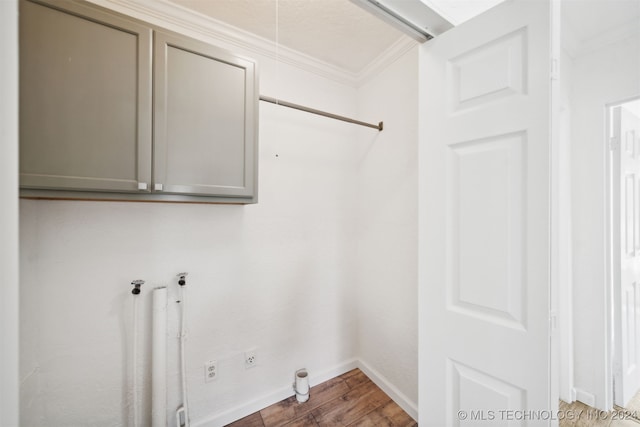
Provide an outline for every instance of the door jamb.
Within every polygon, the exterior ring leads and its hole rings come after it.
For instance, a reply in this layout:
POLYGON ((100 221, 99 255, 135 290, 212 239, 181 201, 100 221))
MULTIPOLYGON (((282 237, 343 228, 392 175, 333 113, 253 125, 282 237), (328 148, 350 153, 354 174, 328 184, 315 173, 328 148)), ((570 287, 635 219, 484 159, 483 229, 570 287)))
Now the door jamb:
POLYGON ((605 363, 604 370, 606 388, 603 392, 605 408, 613 408, 614 374, 613 370, 614 350, 615 345, 614 338, 614 322, 613 315, 615 270, 613 264, 613 258, 614 250, 613 245, 614 239, 613 234, 614 226, 613 222, 614 214, 614 195, 612 190, 613 180, 613 151, 610 146, 611 118, 611 109, 621 103, 607 103, 604 108, 605 126, 602 137, 605 154, 605 200, 607 201, 604 214, 605 224, 604 230, 605 250, 605 275, 606 279, 604 294, 605 330, 607 334, 605 341, 605 363))
MULTIPOLYGON (((605 275, 607 279, 605 284, 604 295, 606 331, 605 365, 604 369, 606 389, 603 394, 606 408, 613 408, 614 403, 615 379, 614 364, 616 360, 615 347, 615 319, 616 311, 614 306, 615 300, 615 293, 616 267, 619 271, 619 266, 613 266, 614 240, 613 234, 614 228, 613 223, 614 217, 614 204, 612 187, 613 183, 613 155, 615 151, 610 148, 610 141, 612 133, 612 128, 611 112, 613 108, 635 100, 640 100, 640 95, 605 104, 604 108, 605 120, 605 126, 603 132, 603 146, 605 153, 605 197, 606 203, 604 216, 605 222, 604 226, 605 252, 605 275)), ((620 273, 616 274, 619 278, 620 273)))

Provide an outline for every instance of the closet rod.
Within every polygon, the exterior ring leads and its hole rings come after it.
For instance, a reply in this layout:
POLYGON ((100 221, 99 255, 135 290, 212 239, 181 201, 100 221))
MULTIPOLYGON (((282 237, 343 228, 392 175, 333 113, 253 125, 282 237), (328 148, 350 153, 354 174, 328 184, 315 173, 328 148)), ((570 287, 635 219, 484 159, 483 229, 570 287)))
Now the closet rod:
POLYGON ((358 125, 376 129, 379 131, 383 131, 383 123, 382 121, 377 124, 372 124, 356 120, 346 117, 314 109, 274 98, 262 95, 258 98, 262 101, 267 102, 278 105, 323 116, 334 119, 339 120, 358 125))

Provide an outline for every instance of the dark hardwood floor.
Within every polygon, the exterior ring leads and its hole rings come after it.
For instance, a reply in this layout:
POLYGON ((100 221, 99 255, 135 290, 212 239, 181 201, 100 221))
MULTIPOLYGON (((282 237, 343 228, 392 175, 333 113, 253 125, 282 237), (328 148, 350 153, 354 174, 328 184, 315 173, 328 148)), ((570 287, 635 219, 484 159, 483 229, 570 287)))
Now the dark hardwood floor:
POLYGON ((417 426, 416 422, 394 402, 358 368, 347 373, 311 388, 309 401, 299 404, 293 396, 233 423, 228 427, 265 427, 286 426, 290 427, 333 426, 351 426, 364 427, 368 426, 409 427, 417 426))

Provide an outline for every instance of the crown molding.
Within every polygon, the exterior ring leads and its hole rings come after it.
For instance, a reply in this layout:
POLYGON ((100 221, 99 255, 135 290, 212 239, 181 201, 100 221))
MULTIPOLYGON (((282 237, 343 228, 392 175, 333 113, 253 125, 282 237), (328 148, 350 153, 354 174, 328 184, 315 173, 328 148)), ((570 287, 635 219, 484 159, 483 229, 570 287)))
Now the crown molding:
POLYGON ((400 57, 416 43, 404 36, 358 73, 352 72, 320 60, 299 51, 278 45, 272 41, 166 0, 86 0, 89 2, 140 20, 205 41, 223 43, 231 49, 238 49, 244 52, 257 54, 352 87, 357 87, 400 57))
POLYGON ((274 42, 184 7, 164 0, 87 0, 93 3, 131 17, 206 41, 223 42, 232 49, 238 49, 244 52, 257 54, 319 75, 347 85, 355 86, 357 77, 355 74, 314 58, 305 54, 283 46, 277 46, 274 42))
POLYGON ((361 86, 381 72, 391 64, 401 58, 401 57, 420 43, 407 36, 404 35, 370 63, 357 75, 357 85, 361 86))
POLYGON ((609 30, 600 33, 596 36, 580 40, 566 23, 563 23, 563 27, 562 31, 565 33, 563 37, 564 44, 563 48, 573 60, 587 54, 603 49, 610 45, 621 41, 631 37, 640 37, 640 28, 638 25, 638 18, 635 18, 623 24, 609 30))

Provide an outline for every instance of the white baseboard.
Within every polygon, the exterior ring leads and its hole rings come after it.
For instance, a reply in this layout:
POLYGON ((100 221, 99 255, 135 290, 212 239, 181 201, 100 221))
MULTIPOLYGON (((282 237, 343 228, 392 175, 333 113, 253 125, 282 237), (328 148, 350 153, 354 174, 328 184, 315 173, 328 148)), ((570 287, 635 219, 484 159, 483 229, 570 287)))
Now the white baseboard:
MULTIPOLYGON (((194 427, 221 427, 238 420, 242 418, 292 396, 294 393, 291 383, 277 389, 270 393, 261 397, 226 411, 207 418, 194 421, 190 424, 194 427)), ((309 381, 311 386, 316 385, 343 374, 361 366, 359 361, 353 359, 344 362, 332 368, 315 375, 310 376, 309 381)))
POLYGON ((579 389, 578 388, 574 388, 575 396, 575 400, 579 401, 589 406, 594 407, 595 407, 595 402, 596 400, 595 395, 579 389))
POLYGON ((399 406, 416 421, 418 420, 418 405, 405 395, 395 386, 377 371, 370 366, 365 362, 361 360, 357 360, 357 365, 363 372, 399 406))

